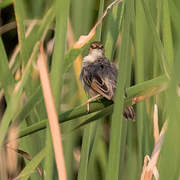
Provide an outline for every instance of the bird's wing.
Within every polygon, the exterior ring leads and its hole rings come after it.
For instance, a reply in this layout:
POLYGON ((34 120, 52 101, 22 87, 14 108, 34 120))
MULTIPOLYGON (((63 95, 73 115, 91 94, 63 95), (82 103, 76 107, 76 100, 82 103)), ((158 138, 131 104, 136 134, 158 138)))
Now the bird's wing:
POLYGON ((100 94, 104 97, 110 100, 112 99, 113 95, 114 94, 110 83, 108 79, 102 79, 100 76, 96 75, 92 80, 91 84, 91 88, 95 91, 100 94))

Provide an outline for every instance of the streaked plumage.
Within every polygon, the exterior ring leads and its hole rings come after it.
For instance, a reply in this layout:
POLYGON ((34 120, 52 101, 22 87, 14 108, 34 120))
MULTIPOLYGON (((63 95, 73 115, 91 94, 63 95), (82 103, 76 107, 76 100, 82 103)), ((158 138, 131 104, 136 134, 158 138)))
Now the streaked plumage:
MULTIPOLYGON (((116 66, 107 59, 104 54, 104 48, 101 42, 93 42, 90 47, 89 51, 89 55, 84 57, 81 70, 80 79, 82 83, 84 89, 91 97, 95 96, 99 94, 106 98, 110 100, 113 100, 115 95, 117 79, 118 72, 116 66)), ((133 120, 135 119, 135 115, 133 107, 129 107, 125 109, 123 114, 126 119, 130 118, 133 120)))

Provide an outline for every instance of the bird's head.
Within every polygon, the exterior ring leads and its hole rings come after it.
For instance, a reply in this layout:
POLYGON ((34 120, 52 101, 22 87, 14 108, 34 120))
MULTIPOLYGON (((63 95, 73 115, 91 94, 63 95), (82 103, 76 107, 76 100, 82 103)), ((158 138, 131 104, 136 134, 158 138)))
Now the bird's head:
POLYGON ((93 42, 92 42, 89 49, 89 55, 91 55, 95 57, 100 57, 104 56, 104 48, 102 43, 97 41, 93 42))

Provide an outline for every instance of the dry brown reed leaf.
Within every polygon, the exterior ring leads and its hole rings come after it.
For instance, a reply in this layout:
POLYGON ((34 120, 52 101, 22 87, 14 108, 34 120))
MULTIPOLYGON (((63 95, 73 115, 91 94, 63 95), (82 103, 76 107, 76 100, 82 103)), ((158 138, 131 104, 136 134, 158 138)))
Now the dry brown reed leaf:
POLYGON ((167 126, 167 122, 165 122, 161 130, 160 134, 159 135, 158 118, 158 114, 157 116, 158 110, 157 105, 155 105, 154 108, 154 121, 153 119, 154 127, 154 131, 155 143, 153 151, 151 156, 150 158, 147 154, 144 159, 144 164, 143 169, 141 175, 141 180, 152 180, 152 176, 154 175, 155 179, 158 180, 159 178, 159 174, 156 166, 160 152, 163 142, 167 126))
POLYGON ((110 9, 114 6, 123 1, 124 0, 116 0, 112 2, 106 9, 103 14, 100 18, 96 23, 89 33, 88 35, 84 35, 80 36, 80 38, 74 43, 73 48, 81 48, 91 39, 92 39, 96 32, 96 29, 97 27, 102 21, 107 14, 110 9))
POLYGON ((1 179, 6 179, 4 180, 8 179, 7 166, 6 159, 7 161, 6 156, 6 152, 5 147, 2 147, 0 153, 0 175, 1 179))
POLYGON ((132 101, 132 105, 133 105, 140 101, 147 99, 152 96, 156 95, 166 89, 168 84, 166 83, 162 83, 164 84, 161 84, 157 86, 152 87, 151 89, 152 90, 148 92, 148 95, 147 93, 143 95, 139 95, 133 98, 132 101))
MULTIPOLYGON (((27 63, 25 69, 24 67, 23 73, 21 77, 21 81, 20 79, 17 84, 16 84, 14 89, 13 92, 14 93, 16 93, 19 89, 19 88, 21 85, 22 81, 24 77, 23 77, 25 73, 28 69, 32 62, 33 58, 33 53, 32 53, 27 63)), ((33 50, 34 53, 37 49, 39 45, 39 42, 37 42, 34 47, 33 50)))
POLYGON ((9 148, 8 148, 7 149, 7 166, 10 173, 13 174, 15 171, 16 173, 17 165, 17 153, 13 151, 10 148, 14 149, 17 149, 18 145, 18 128, 17 126, 13 126, 9 129, 8 136, 8 142, 9 142, 6 146, 6 147, 11 147, 9 148))
POLYGON ((180 98, 180 88, 178 86, 177 89, 177 94, 180 98))
POLYGON ((15 176, 16 176, 18 171, 17 160, 18 160, 17 153, 13 151, 10 148, 13 148, 17 149, 18 145, 18 139, 17 141, 18 133, 18 127, 14 125, 11 125, 11 127, 9 129, 7 137, 7 140, 10 141, 7 145, 2 146, 0 154, 0 169, 1 179, 10 179, 15 176), (7 147, 11 147, 9 148, 7 147))
POLYGON ((54 149, 55 157, 57 168, 59 179, 64 180, 68 179, 67 178, 65 164, 63 152, 62 141, 58 120, 53 97, 50 84, 50 81, 47 68, 46 60, 46 56, 44 51, 43 44, 41 44, 40 48, 40 52, 37 63, 40 75, 40 77, 42 88, 45 104, 48 118, 53 145, 54 149))
POLYGON ((78 147, 74 149, 73 154, 75 161, 75 170, 78 171, 80 165, 81 151, 80 147, 78 147))
MULTIPOLYGON (((1 35, 11 30, 16 28, 17 26, 17 25, 16 21, 15 21, 8 23, 0 27, 0 35, 1 35)), ((36 25, 37 24, 41 21, 37 19, 32 19, 34 20, 25 20, 24 23, 27 27, 28 26, 33 22, 36 21, 36 25)))
POLYGON ((144 180, 145 178, 145 174, 147 177, 146 173, 147 169, 146 171, 148 164, 149 160, 150 162, 150 158, 147 154, 144 158, 144 162, 142 171, 141 176, 141 180, 144 180))
POLYGON ((159 138, 159 133, 158 118, 158 108, 156 103, 154 106, 153 121, 154 129, 153 134, 154 132, 154 144, 156 144, 159 138))
MULTIPOLYGON (((21 46, 17 45, 14 50, 10 59, 9 64, 10 69, 13 65, 16 59, 16 58, 20 51, 20 47, 21 46)), ((28 36, 36 24, 37 24, 38 20, 32 20, 28 27, 26 31, 25 36, 28 37, 28 36)))
POLYGON ((52 39, 48 41, 47 46, 47 51, 46 51, 48 55, 51 55, 53 51, 54 44, 55 38, 52 38, 52 39))

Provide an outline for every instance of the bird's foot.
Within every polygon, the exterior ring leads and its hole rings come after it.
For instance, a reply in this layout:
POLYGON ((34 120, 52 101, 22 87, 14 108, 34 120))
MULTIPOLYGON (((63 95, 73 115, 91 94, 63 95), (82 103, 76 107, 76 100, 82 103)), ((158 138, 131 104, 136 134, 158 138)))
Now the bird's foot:
POLYGON ((90 110, 90 101, 91 103, 94 99, 95 100, 101 96, 100 94, 97 95, 92 97, 87 100, 84 104, 87 104, 87 111, 89 114, 90 110))

